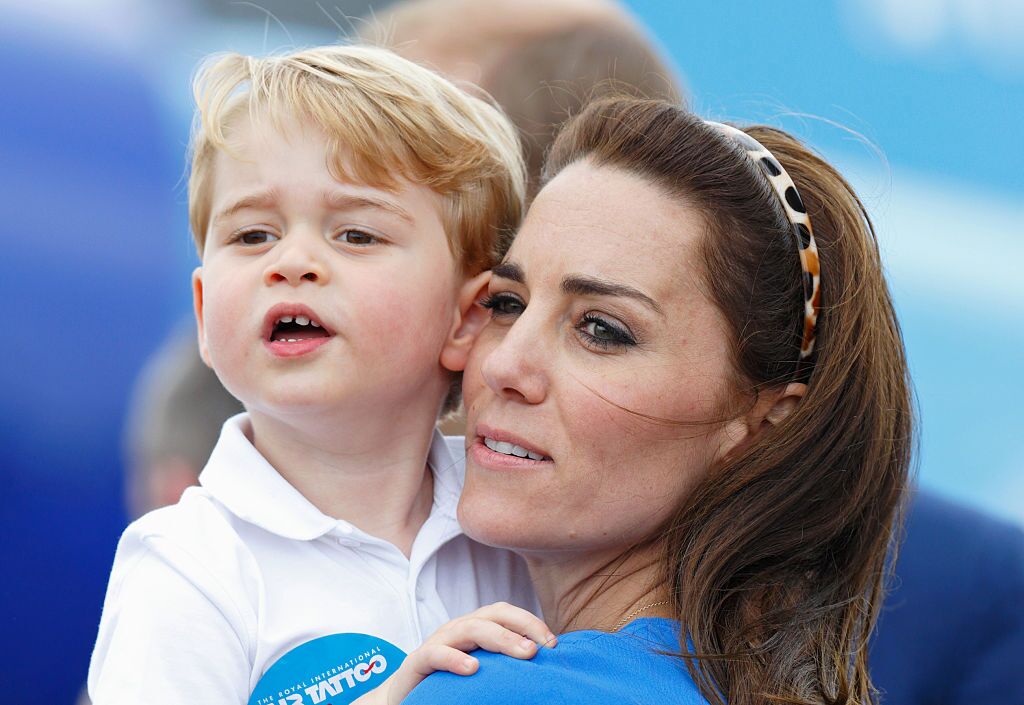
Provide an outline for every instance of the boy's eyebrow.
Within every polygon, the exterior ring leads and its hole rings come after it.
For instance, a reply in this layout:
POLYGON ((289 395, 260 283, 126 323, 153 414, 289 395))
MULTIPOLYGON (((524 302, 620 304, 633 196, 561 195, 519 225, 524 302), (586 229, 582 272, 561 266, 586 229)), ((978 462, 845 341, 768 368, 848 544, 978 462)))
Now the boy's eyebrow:
POLYGON ((230 217, 239 211, 251 208, 257 209, 270 207, 278 198, 279 194, 278 190, 272 188, 266 190, 245 196, 226 207, 214 215, 211 222, 215 224, 230 217))
POLYGON ((338 210, 347 210, 367 207, 380 209, 388 212, 411 224, 415 224, 412 216, 398 204, 390 200, 361 194, 353 194, 340 191, 324 191, 321 195, 322 202, 330 208, 338 210))
POLYGON ((567 276, 562 280, 561 289, 566 295, 589 296, 615 296, 632 298, 643 303, 660 315, 664 316, 664 312, 660 305, 648 295, 633 287, 627 285, 609 281, 590 276, 576 274, 567 276))
MULTIPOLYGON (((380 209, 393 214, 409 223, 414 224, 412 216, 404 209, 396 203, 389 200, 360 194, 351 194, 339 191, 322 191, 321 196, 321 201, 330 208, 338 210, 348 210, 367 207, 380 209)), ((217 223, 232 216, 239 211, 251 208, 256 209, 272 207, 281 195, 279 190, 272 188, 243 197, 221 210, 213 217, 212 222, 217 223)))

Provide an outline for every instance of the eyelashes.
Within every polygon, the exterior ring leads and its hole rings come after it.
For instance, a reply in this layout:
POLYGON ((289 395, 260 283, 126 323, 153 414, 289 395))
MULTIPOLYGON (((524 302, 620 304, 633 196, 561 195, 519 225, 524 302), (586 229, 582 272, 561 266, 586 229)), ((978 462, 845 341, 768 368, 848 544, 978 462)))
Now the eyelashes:
POLYGON ((519 297, 510 293, 504 292, 491 294, 478 302, 480 306, 491 311, 492 318, 517 315, 525 309, 525 305, 519 297))
MULTIPOLYGON (((637 340, 626 327, 595 312, 589 312, 584 314, 574 328, 587 345, 604 350, 637 346, 637 340)), ((511 324, 513 318, 518 317, 526 308, 525 302, 518 296, 509 292, 500 292, 489 295, 477 303, 490 311, 492 320, 504 320, 511 324)))
POLYGON ((238 243, 243 245, 256 246, 270 243, 281 239, 276 235, 263 228, 254 228, 233 234, 228 241, 228 244, 238 243))
POLYGON ((365 247, 377 244, 382 244, 384 241, 378 236, 364 230, 349 227, 341 231, 335 236, 335 240, 358 247, 365 247))
MULTIPOLYGON (((373 233, 363 229, 352 227, 347 227, 337 232, 332 239, 336 242, 343 243, 354 247, 363 248, 386 243, 385 239, 373 233)), ((251 247, 268 244, 278 241, 281 237, 265 228, 252 228, 232 234, 226 244, 239 244, 251 247)))
POLYGON ((619 347, 634 346, 638 343, 625 327, 617 325, 593 313, 587 313, 576 328, 588 338, 591 343, 605 349, 619 347))

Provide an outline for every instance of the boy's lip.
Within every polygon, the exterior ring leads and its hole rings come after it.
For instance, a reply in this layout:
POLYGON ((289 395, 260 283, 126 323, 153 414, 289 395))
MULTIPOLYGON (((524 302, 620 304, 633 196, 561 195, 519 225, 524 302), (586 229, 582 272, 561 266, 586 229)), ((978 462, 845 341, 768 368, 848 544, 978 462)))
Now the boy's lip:
POLYGON ((543 460, 532 460, 528 458, 520 458, 516 456, 505 456, 511 459, 519 460, 529 463, 552 462, 551 454, 546 450, 510 432, 483 424, 479 422, 475 428, 475 445, 479 445, 489 453, 499 454, 485 446, 485 439, 513 444, 520 447, 533 454, 543 456, 543 460))
POLYGON ((283 317, 293 317, 301 316, 317 322, 321 329, 326 333, 328 338, 334 336, 334 331, 329 327, 321 316, 308 306, 296 303, 280 303, 270 308, 264 318, 262 333, 262 339, 266 342, 270 342, 276 323, 283 317))

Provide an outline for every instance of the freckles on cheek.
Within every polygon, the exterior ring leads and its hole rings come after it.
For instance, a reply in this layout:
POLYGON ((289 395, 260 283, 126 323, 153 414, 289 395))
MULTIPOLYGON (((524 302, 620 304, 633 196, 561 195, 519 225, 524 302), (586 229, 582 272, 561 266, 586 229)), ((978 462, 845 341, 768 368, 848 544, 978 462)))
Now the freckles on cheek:
POLYGON ((592 385, 593 392, 580 385, 573 403, 566 406, 566 437, 576 457, 582 460, 591 468, 605 468, 600 477, 591 478, 595 491, 606 481, 617 482, 610 476, 624 467, 631 467, 646 458, 677 453, 682 439, 703 435, 703 426, 688 426, 688 421, 705 421, 712 418, 681 399, 685 396, 676 385, 669 383, 655 385, 635 379, 632 384, 613 387, 592 385))

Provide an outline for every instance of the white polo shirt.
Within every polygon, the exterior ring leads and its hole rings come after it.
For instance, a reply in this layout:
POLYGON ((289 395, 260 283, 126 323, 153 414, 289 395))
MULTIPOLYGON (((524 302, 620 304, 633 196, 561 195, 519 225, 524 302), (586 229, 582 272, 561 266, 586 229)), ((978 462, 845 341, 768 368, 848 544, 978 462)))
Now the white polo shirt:
MULTIPOLYGON (((523 561, 510 553, 484 546, 466 538, 456 520, 456 507, 464 476, 462 438, 447 439, 435 431, 427 461, 434 473, 433 508, 415 540, 408 560, 393 544, 369 535, 350 523, 324 515, 283 478, 251 445, 249 418, 243 413, 228 420, 197 487, 188 489, 176 505, 151 512, 128 526, 118 545, 89 672, 88 688, 95 705, 246 703, 261 675, 292 648, 321 636, 352 632, 380 637, 408 653, 446 621, 501 599, 540 613, 523 561)), ((367 488, 367 502, 387 488, 367 488)))

